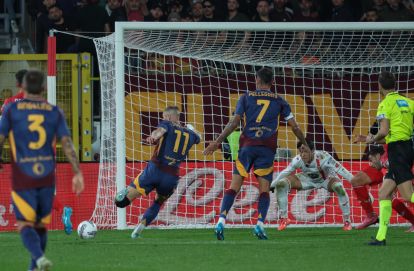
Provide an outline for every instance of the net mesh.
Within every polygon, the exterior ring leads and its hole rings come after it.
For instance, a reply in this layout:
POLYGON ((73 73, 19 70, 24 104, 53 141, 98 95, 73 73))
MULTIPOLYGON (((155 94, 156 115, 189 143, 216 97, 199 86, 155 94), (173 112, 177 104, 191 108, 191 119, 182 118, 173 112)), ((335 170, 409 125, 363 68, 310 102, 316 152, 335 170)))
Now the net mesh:
MULTIPOLYGON (((414 97, 412 31, 259 31, 255 32, 231 31, 149 31, 129 30, 124 32, 124 79, 125 88, 126 184, 132 182, 151 158, 154 148, 144 144, 144 140, 157 126, 162 117, 162 112, 167 105, 176 105, 181 109, 181 122, 192 124, 204 137, 204 141, 192 148, 186 161, 182 163, 180 170, 180 180, 176 191, 163 207, 153 225, 157 226, 180 227, 210 226, 215 223, 224 191, 230 185, 233 162, 224 151, 224 147, 211 156, 203 156, 202 152, 208 141, 214 140, 221 132, 235 109, 238 97, 247 91, 255 89, 255 71, 263 66, 271 67, 275 75, 275 84, 272 89, 287 100, 298 123, 309 139, 315 140, 316 149, 327 151, 354 174, 367 166, 365 144, 352 144, 353 137, 358 134, 366 135, 375 120, 376 109, 380 100, 377 81, 380 70, 390 70, 396 74, 398 91, 414 97)), ((100 67, 103 110, 102 125, 102 152, 96 206, 92 219, 101 227, 115 227, 117 218, 113 201, 116 191, 116 161, 125 157, 116 158, 115 69, 115 41, 113 35, 95 40, 100 67)), ((297 225, 333 225, 342 224, 342 215, 335 195, 320 189, 312 191, 291 192, 289 196, 289 216, 297 225)), ((255 223, 257 218, 258 183, 252 174, 245 182, 227 218, 229 225, 246 226, 255 223)), ((296 139, 288 126, 281 120, 278 132, 278 148, 275 158, 275 174, 283 169, 296 153, 296 139)), ((127 210, 127 226, 134 226, 154 199, 156 193, 152 193, 147 197, 138 198, 127 210)), ((349 182, 343 181, 351 201, 351 218, 353 223, 360 223, 365 215, 354 195, 349 182)), ((267 221, 271 225, 276 225, 278 220, 277 204, 273 193, 267 221)), ((391 223, 403 223, 404 219, 394 216, 391 223)), ((377 198, 377 187, 371 187, 371 193, 377 198)))

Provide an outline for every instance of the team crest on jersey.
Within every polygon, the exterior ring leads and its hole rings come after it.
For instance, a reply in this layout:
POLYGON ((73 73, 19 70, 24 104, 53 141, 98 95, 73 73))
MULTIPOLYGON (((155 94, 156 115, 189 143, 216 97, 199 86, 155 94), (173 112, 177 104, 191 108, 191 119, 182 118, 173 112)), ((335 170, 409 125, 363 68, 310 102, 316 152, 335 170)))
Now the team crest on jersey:
POLYGON ((396 100, 396 102, 399 108, 400 107, 408 107, 408 104, 406 100, 396 100))
POLYGON ((35 163, 32 168, 34 174, 38 175, 39 176, 43 174, 45 170, 44 166, 40 163, 35 163))

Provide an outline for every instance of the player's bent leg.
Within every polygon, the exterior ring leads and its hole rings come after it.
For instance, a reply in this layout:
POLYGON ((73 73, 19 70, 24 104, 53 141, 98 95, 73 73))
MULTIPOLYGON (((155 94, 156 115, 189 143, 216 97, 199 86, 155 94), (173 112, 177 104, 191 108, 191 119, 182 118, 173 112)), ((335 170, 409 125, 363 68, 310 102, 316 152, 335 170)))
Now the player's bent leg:
POLYGON ((329 183, 328 186, 329 190, 335 192, 338 198, 340 206, 343 216, 344 225, 343 230, 348 231, 352 229, 352 227, 350 219, 350 207, 349 198, 341 181, 335 178, 332 178, 329 183))
POLYGON ((271 178, 272 178, 271 174, 268 175, 270 176, 257 176, 257 177, 259 184, 259 191, 258 214, 258 218, 257 223, 253 231, 254 235, 260 240, 264 240, 268 239, 267 235, 264 228, 264 223, 266 218, 270 203, 270 199, 269 195, 271 178))
POLYGON ((371 225, 378 223, 378 217, 373 208, 372 204, 372 200, 370 195, 365 185, 370 185, 374 183, 370 176, 371 175, 378 179, 382 182, 382 173, 376 169, 372 167, 368 167, 354 176, 351 181, 352 186, 357 198, 366 214, 366 216, 361 224, 357 225, 355 229, 361 230, 359 229, 364 229, 371 225))
POLYGON ((117 193, 117 194, 115 197, 115 205, 119 208, 124 208, 130 205, 132 201, 140 196, 142 196, 141 195, 136 188, 129 186, 123 190, 117 193))
POLYGON ((392 201, 392 207, 399 215, 403 217, 412 224, 412 225, 409 230, 406 231, 408 232, 412 232, 413 229, 414 231, 414 215, 408 207, 407 209, 407 207, 403 201, 398 198, 394 198, 392 201))
POLYGON ((244 180, 244 179, 245 178, 238 174, 233 174, 232 179, 232 181, 229 189, 225 191, 221 204, 219 219, 216 225, 215 230, 215 234, 217 239, 220 240, 224 240, 224 228, 226 220, 227 215, 233 204, 236 196, 237 194, 240 190, 244 180))
POLYGON ((150 225, 152 221, 156 218, 159 212, 161 207, 166 200, 170 197, 170 195, 166 196, 160 195, 158 193, 156 198, 152 204, 145 212, 139 224, 135 228, 130 237, 134 239, 139 237, 144 229, 149 225, 150 225))
POLYGON ((290 223, 288 216, 288 194, 291 189, 302 190, 302 185, 300 179, 296 175, 292 175, 282 179, 276 183, 276 191, 278 207, 280 220, 279 223, 278 230, 281 231, 285 230, 290 223))
POLYGON ((414 194, 413 185, 411 180, 407 180, 407 181, 400 183, 397 187, 400 194, 403 199, 408 202, 414 203, 414 194))
POLYGON ((53 264, 44 256, 44 252, 42 249, 42 243, 41 238, 35 228, 34 222, 21 221, 17 221, 18 228, 24 245, 31 255, 31 258, 35 261, 36 265, 39 270, 48 270, 53 264))
POLYGON ((390 219, 392 212, 392 205, 391 200, 393 192, 396 187, 396 183, 391 179, 384 179, 383 183, 379 191, 379 197, 380 219, 379 228, 375 239, 367 244, 375 246, 381 245, 385 245, 387 230, 390 219))

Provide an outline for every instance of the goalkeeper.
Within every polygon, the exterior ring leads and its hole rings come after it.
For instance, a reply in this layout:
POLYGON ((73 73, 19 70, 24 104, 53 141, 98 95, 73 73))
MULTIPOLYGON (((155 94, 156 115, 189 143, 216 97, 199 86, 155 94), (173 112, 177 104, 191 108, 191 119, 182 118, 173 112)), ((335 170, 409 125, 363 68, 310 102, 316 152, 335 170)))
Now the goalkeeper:
POLYGON ((279 208, 279 212, 281 219, 278 229, 280 231, 284 230, 290 223, 288 216, 288 194, 290 189, 302 190, 306 190, 323 188, 331 192, 335 192, 338 197, 343 216, 344 223, 343 230, 348 231, 352 229, 350 218, 350 204, 348 195, 345 190, 344 187, 337 174, 349 181, 354 176, 330 155, 324 151, 318 151, 314 149, 314 142, 307 141, 309 148, 305 148, 301 141, 297 145, 300 154, 295 157, 285 170, 281 171, 276 179, 274 179, 271 185, 272 190, 276 188, 276 195, 279 208), (302 172, 292 175, 298 168, 302 172))
POLYGON ((131 238, 138 238, 144 228, 150 224, 157 216, 163 203, 172 195, 178 183, 179 177, 179 167, 181 162, 186 159, 189 151, 193 145, 200 143, 200 135, 195 131, 191 125, 187 125, 187 127, 182 127, 179 121, 179 111, 177 106, 168 106, 163 113, 163 119, 157 127, 146 140, 150 144, 156 144, 154 155, 143 171, 135 178, 127 188, 117 194, 115 198, 115 205, 120 208, 124 208, 131 204, 132 201, 140 196, 147 196, 152 190, 156 190, 157 196, 153 203, 145 212, 141 220, 132 233, 131 238))

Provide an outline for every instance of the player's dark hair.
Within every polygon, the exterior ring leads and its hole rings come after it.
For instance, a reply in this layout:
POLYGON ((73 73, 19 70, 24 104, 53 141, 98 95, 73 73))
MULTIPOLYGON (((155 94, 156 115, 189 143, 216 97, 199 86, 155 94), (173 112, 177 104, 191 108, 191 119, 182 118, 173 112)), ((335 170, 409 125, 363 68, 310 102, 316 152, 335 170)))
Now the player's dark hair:
POLYGON ((16 81, 19 86, 21 86, 23 82, 23 79, 25 75, 28 71, 25 69, 21 69, 23 70, 18 70, 20 71, 16 72, 15 77, 16 81))
POLYGON ((378 80, 383 89, 387 90, 391 90, 395 88, 395 79, 394 75, 391 72, 387 71, 382 71, 380 75, 378 80))
MULTIPOLYGON (((307 143, 311 151, 313 151, 315 149, 315 145, 313 141, 306 139, 306 143, 307 143)), ((300 142, 297 142, 297 147, 298 149, 303 145, 302 142, 298 141, 300 142)))
POLYGON ((385 151, 382 145, 371 145, 369 148, 368 155, 373 155, 380 154, 380 155, 384 154, 385 151))
POLYGON ((25 75, 23 80, 25 89, 29 94, 33 94, 36 95, 40 94, 44 91, 45 85, 45 77, 44 73, 38 70, 29 70, 25 75))
POLYGON ((271 69, 264 67, 257 71, 256 75, 260 80, 262 84, 267 85, 271 85, 273 80, 273 73, 271 69))

